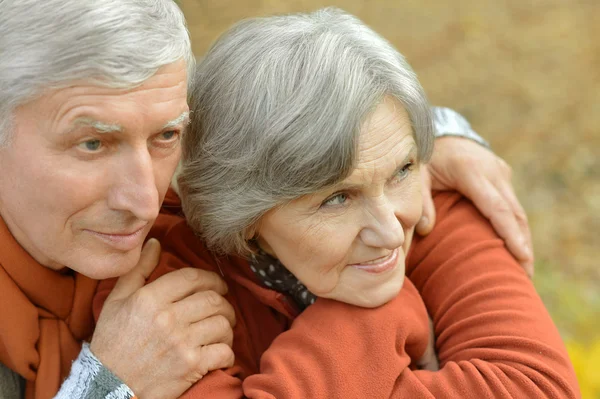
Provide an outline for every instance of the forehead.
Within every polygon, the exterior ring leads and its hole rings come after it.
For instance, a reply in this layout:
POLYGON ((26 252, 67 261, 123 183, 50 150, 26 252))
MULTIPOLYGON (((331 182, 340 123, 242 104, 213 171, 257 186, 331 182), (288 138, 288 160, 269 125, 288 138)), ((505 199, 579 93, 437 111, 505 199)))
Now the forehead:
POLYGON ((146 128, 145 124, 165 124, 178 118, 188 110, 187 101, 187 72, 184 62, 178 62, 160 68, 155 74, 138 86, 131 89, 120 89, 110 88, 93 85, 88 82, 74 82, 68 87, 53 90, 46 93, 41 97, 23 107, 37 110, 37 119, 46 124, 51 123, 50 131, 64 131, 68 127, 72 127, 83 121, 89 120, 130 129, 136 126, 140 128, 146 128))
POLYGON ((416 146, 413 135, 413 131, 408 114, 402 105, 396 100, 386 97, 376 108, 363 124, 359 137, 358 156, 358 162, 355 170, 379 168, 391 164, 395 165, 403 160, 416 146))

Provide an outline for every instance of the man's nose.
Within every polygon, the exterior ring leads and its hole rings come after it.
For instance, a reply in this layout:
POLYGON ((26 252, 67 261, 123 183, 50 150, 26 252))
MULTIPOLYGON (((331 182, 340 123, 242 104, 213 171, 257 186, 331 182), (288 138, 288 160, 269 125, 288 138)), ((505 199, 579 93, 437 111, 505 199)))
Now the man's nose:
POLYGON ((403 245, 405 238, 403 227, 398 217, 393 203, 384 196, 382 196, 371 202, 365 211, 366 223, 360 234, 362 241, 368 246, 393 250, 403 245))
POLYGON ((140 150, 131 155, 118 164, 114 173, 115 182, 112 187, 108 197, 108 207, 114 210, 126 211, 132 214, 137 218, 141 220, 153 221, 158 215, 160 206, 158 189, 156 183, 153 160, 147 150, 140 150))

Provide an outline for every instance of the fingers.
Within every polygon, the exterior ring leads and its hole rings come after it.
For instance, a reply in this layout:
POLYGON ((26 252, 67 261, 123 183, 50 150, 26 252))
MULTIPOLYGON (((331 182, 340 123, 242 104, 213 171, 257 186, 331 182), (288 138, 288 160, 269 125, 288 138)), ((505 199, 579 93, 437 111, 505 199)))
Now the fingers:
MULTIPOLYGON (((516 196, 511 184, 512 170, 506 162, 475 142, 461 138, 446 138, 436 140, 436 147, 431 162, 428 166, 431 185, 437 189, 456 189, 471 200, 483 215, 490 220, 497 233, 505 242, 507 247, 529 275, 533 275, 533 251, 531 235, 525 213, 516 196)), ((422 233, 417 225, 417 232, 422 233)))
POLYGON ((117 300, 125 298, 129 296, 144 286, 146 280, 155 268, 159 261, 161 248, 159 241, 151 237, 146 243, 143 248, 137 265, 129 272, 119 278, 113 290, 107 299, 107 300, 117 300))
POLYGON ((534 271, 534 260, 532 239, 527 217, 525 212, 518 200, 511 185, 506 182, 498 183, 500 192, 503 197, 509 204, 513 212, 516 221, 520 229, 524 241, 520 245, 520 251, 513 252, 513 254, 526 271, 530 278, 533 277, 534 271))
POLYGON ((233 351, 230 346, 222 343, 218 344, 207 345, 200 348, 199 358, 202 362, 202 368, 206 370, 206 372, 226 368, 233 367, 235 358, 233 351))
POLYGON ((428 167, 427 165, 423 165, 420 170, 422 187, 421 187, 423 206, 423 213, 421 218, 416 227, 416 232, 420 235, 426 235, 430 233, 435 223, 436 213, 431 191, 431 178, 428 167))
POLYGON ((191 344, 197 347, 208 345, 221 343, 231 347, 233 342, 233 331, 229 320, 223 316, 217 315, 205 319, 191 325, 189 339, 191 344))
POLYGON ((186 323, 192 324, 213 316, 221 316, 225 318, 231 326, 235 326, 236 321, 235 312, 232 306, 222 295, 212 290, 198 292, 180 301, 175 303, 175 312, 179 320, 186 323))
POLYGON ((149 296, 154 298, 157 302, 162 303, 175 302, 187 297, 197 292, 211 290, 224 296, 227 292, 227 287, 225 283, 216 273, 196 268, 182 268, 166 274, 149 284, 143 288, 149 296))
MULTIPOLYGON (((527 242, 526 234, 529 232, 523 232, 510 202, 494 185, 487 180, 483 180, 478 182, 480 189, 465 193, 485 217, 489 219, 497 233, 505 242, 508 249, 519 262, 523 259, 530 259, 532 258, 526 245, 523 244, 527 242)), ((526 270, 529 275, 531 267, 527 266, 526 270)))

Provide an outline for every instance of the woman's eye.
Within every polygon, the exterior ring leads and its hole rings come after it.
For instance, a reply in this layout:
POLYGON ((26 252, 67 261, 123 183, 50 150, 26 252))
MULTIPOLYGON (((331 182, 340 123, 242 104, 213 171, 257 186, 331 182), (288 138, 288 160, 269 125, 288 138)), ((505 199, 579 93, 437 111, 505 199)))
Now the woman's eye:
POLYGON ((323 202, 322 205, 328 206, 331 205, 340 205, 346 202, 347 198, 347 195, 343 193, 339 193, 323 202))
POLYGON ((408 163, 400 169, 396 175, 396 178, 400 180, 404 179, 410 172, 412 170, 413 164, 411 161, 410 163, 408 163))
POLYGON ((83 142, 78 145, 80 148, 86 151, 91 152, 96 152, 101 148, 102 144, 100 140, 96 139, 92 139, 83 142))

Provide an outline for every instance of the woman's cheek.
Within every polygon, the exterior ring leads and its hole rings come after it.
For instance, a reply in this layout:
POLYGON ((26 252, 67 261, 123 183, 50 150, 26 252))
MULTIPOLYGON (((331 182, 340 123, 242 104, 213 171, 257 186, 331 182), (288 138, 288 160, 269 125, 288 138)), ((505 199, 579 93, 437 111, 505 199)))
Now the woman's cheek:
POLYGON ((410 183, 403 187, 397 198, 401 202, 397 209, 401 209, 399 216, 402 224, 405 230, 414 227, 421 218, 423 210, 423 200, 421 190, 421 184, 418 171, 413 171, 410 183))
POLYGON ((305 263, 304 272, 301 272, 304 278, 299 278, 307 287, 313 293, 318 296, 327 297, 329 293, 335 290, 340 281, 341 275, 346 267, 348 262, 350 245, 344 240, 335 239, 335 232, 331 237, 321 239, 319 245, 315 245, 310 258, 305 263))

